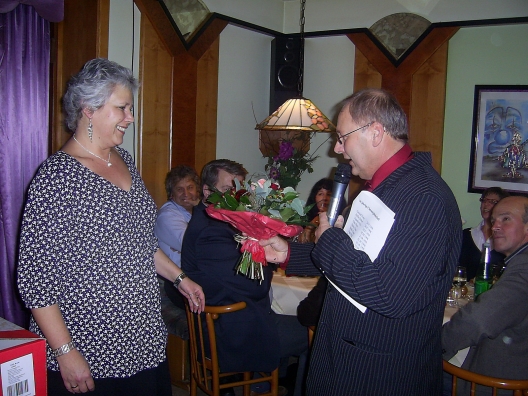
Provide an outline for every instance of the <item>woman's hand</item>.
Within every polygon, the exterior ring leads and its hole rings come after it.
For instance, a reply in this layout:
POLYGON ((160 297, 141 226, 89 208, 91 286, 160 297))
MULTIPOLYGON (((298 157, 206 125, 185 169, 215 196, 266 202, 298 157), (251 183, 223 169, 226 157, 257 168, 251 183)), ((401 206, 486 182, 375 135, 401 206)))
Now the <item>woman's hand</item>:
POLYGON ((196 313, 200 313, 204 310, 205 304, 205 297, 202 288, 197 284, 187 277, 182 280, 178 285, 178 289, 182 295, 183 295, 187 298, 189 302, 189 306, 192 312, 196 313))
POLYGON ((315 237, 314 232, 315 228, 314 227, 306 226, 301 233, 298 238, 298 242, 301 243, 307 243, 314 242, 315 237))
POLYGON ((59 365, 60 372, 66 388, 70 393, 86 393, 95 389, 95 384, 91 374, 89 365, 84 357, 77 349, 74 349, 69 352, 56 358, 59 365))
POLYGON ((313 226, 306 226, 303 230, 301 234, 299 235, 298 240, 299 243, 311 243, 315 241, 315 231, 319 224, 319 215, 317 215, 309 222, 315 225, 313 226))

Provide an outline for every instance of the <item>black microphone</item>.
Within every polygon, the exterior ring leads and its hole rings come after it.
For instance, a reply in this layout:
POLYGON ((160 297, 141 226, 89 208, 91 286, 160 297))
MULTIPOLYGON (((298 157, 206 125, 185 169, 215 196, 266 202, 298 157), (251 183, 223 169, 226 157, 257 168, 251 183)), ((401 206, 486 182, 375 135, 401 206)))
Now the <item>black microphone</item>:
POLYGON ((350 164, 346 163, 339 163, 336 170, 334 177, 332 195, 327 212, 328 220, 330 225, 333 227, 339 215, 338 211, 344 198, 344 194, 347 187, 351 179, 352 173, 351 175, 352 168, 350 164))

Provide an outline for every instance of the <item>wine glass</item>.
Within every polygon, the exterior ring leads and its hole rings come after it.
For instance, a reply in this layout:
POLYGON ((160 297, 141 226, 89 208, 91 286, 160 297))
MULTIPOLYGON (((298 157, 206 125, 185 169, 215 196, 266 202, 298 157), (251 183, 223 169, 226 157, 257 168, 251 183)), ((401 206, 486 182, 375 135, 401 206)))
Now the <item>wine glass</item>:
POLYGON ((459 300, 462 294, 460 289, 466 284, 467 280, 467 274, 465 266, 457 266, 455 272, 453 280, 453 288, 454 286, 453 295, 453 301, 452 306, 457 307, 461 307, 459 300))

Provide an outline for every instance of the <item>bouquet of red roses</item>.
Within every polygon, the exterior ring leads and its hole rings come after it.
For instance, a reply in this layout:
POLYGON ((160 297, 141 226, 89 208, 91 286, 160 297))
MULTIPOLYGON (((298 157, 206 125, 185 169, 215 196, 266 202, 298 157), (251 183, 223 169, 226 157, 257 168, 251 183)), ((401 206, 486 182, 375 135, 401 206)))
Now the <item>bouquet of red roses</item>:
POLYGON ((262 280, 264 276, 262 267, 267 265, 264 249, 257 242, 262 239, 268 239, 277 235, 288 237, 294 237, 302 232, 302 226, 308 224, 306 214, 311 207, 305 207, 305 202, 298 198, 299 194, 291 187, 281 189, 279 185, 263 178, 255 182, 241 184, 235 178, 236 188, 223 193, 215 191, 206 199, 211 204, 207 209, 207 213, 212 217, 229 223, 248 236, 236 235, 235 239, 239 242, 243 242, 241 249, 242 255, 236 270, 252 279, 262 280))

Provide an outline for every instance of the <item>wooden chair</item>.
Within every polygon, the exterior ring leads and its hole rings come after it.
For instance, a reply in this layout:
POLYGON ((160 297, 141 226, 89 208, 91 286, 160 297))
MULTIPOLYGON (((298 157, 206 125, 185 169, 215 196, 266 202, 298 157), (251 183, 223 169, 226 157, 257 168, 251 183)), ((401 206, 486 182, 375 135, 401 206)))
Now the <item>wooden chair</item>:
POLYGON ((308 329, 308 343, 309 347, 311 347, 313 342, 314 334, 315 334, 316 326, 309 326, 308 329))
POLYGON ((208 335, 208 339, 204 335, 204 327, 200 315, 192 314, 187 303, 186 308, 189 330, 189 336, 191 371, 191 381, 190 392, 191 396, 197 396, 197 386, 208 395, 213 396, 219 396, 220 389, 232 387, 243 386, 243 396, 250 396, 250 385, 255 383, 266 382, 271 382, 271 388, 270 392, 261 394, 269 396, 277 396, 278 392, 278 367, 269 374, 260 372, 261 378, 252 378, 252 372, 238 372, 220 373, 218 360, 214 322, 221 316, 244 309, 246 305, 245 301, 233 304, 224 306, 206 306, 204 312, 208 335), (236 374, 241 374, 243 379, 237 379, 232 382, 220 384, 220 378, 227 377, 236 374), (208 344, 210 352, 210 356, 206 356, 205 349, 206 342, 208 344))
POLYGON ((471 396, 475 395, 476 387, 477 384, 489 387, 493 390, 492 395, 497 396, 497 389, 502 389, 513 390, 513 396, 519 396, 528 395, 528 380, 513 380, 490 377, 472 372, 456 366, 444 360, 443 363, 443 370, 453 376, 451 394, 452 396, 456 396, 457 386, 457 378, 465 380, 471 383, 471 389, 470 394, 471 396))

